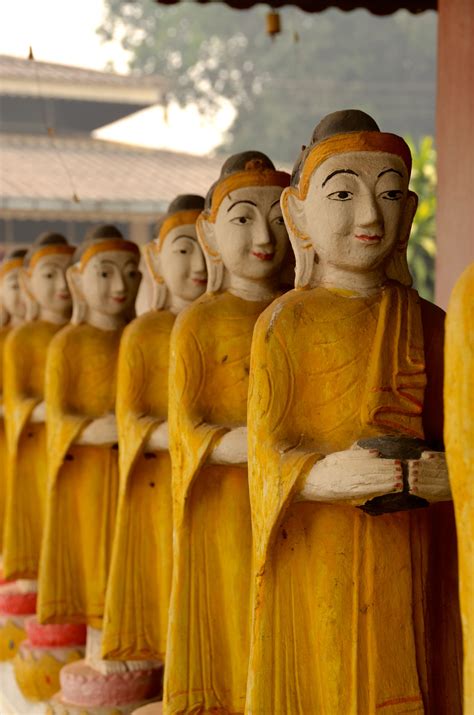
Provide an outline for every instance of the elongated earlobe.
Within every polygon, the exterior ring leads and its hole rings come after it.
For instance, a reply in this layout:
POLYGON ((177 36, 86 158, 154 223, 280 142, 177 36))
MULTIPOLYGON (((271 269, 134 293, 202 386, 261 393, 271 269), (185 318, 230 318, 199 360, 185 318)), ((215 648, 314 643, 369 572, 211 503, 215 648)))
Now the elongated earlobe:
POLYGON ((31 280, 30 275, 27 269, 22 267, 19 271, 19 282, 22 292, 25 304, 25 321, 32 321, 37 319, 39 314, 39 306, 35 298, 31 289, 31 280))
POLYGON ((73 308, 71 320, 71 323, 77 325, 82 323, 86 320, 87 308, 87 304, 84 297, 82 285, 82 277, 78 265, 74 264, 67 269, 66 273, 66 277, 73 303, 73 308))
POLYGON ((399 240, 385 271, 387 278, 394 280, 406 286, 411 286, 413 282, 408 265, 407 254, 407 246, 413 222, 416 212, 418 204, 418 197, 415 192, 409 191, 407 198, 405 209, 400 225, 399 240))
POLYGON ((315 260, 315 252, 311 241, 306 231, 306 220, 304 208, 304 201, 297 194, 293 187, 284 188, 281 199, 282 211, 290 240, 295 256, 296 261, 295 276, 295 288, 305 288, 311 285, 315 260))
POLYGON ((212 293, 217 292, 221 290, 224 282, 225 268, 219 253, 215 233, 215 224, 208 220, 202 214, 197 218, 196 227, 199 242, 203 251, 207 267, 208 277, 207 292, 212 293))
POLYGON ((168 296, 169 292, 162 275, 161 268, 161 258, 156 241, 145 245, 143 253, 147 268, 152 280, 153 291, 152 296, 152 303, 151 308, 154 310, 161 310, 165 308, 168 300, 168 296))

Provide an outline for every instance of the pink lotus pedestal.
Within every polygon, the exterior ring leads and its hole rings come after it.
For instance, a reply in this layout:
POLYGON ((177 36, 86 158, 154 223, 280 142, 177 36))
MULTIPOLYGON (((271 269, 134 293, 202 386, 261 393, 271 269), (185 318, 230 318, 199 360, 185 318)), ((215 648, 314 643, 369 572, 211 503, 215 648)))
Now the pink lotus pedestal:
POLYGON ((48 712, 52 715, 129 715, 137 708, 161 697, 163 670, 162 666, 152 669, 129 671, 104 675, 89 666, 83 659, 65 666, 61 671, 60 676, 61 691, 51 700, 48 712))
POLYGON ((81 659, 84 655, 86 635, 86 627, 82 625, 42 625, 38 623, 36 617, 29 617, 25 622, 27 639, 22 642, 13 661, 14 671, 17 683, 24 697, 30 700, 48 701, 60 688, 60 682, 59 677, 61 669, 67 664, 81 659))
POLYGON ((11 582, 0 586, 0 661, 5 661, 14 658, 19 648, 20 644, 26 637, 26 631, 25 620, 36 612, 36 593, 25 593, 15 589, 15 582, 11 582))

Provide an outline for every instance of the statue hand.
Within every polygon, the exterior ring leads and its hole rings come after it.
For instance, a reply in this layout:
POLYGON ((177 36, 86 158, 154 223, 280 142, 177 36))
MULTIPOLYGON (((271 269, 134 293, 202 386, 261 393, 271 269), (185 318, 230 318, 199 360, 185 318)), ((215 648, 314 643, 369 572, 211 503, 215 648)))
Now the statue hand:
POLYGON ((209 458, 209 463, 214 464, 246 464, 248 459, 247 442, 247 427, 239 427, 231 430, 221 438, 219 442, 213 451, 209 458))
POLYGON ((162 423, 156 428, 152 431, 148 439, 146 446, 146 450, 155 451, 163 451, 168 450, 169 444, 168 421, 162 423))
POLYGON ((116 420, 114 414, 109 414, 94 420, 85 427, 76 441, 76 444, 94 446, 109 446, 117 443, 118 439, 116 420))
POLYGON ((35 423, 44 423, 46 420, 46 404, 43 400, 34 408, 31 414, 30 418, 30 422, 35 423))
POLYGON ((332 503, 348 503, 355 506, 360 505, 375 497, 390 493, 401 492, 403 488, 403 480, 402 467, 399 460, 380 458, 378 451, 374 449, 366 450, 355 446, 353 449, 336 452, 327 456, 315 464, 310 471, 303 489, 298 498, 304 500, 332 503))
POLYGON ((415 495, 423 498, 430 502, 447 501, 452 500, 445 454, 445 452, 423 451, 420 459, 408 460, 408 476, 409 492, 415 495))

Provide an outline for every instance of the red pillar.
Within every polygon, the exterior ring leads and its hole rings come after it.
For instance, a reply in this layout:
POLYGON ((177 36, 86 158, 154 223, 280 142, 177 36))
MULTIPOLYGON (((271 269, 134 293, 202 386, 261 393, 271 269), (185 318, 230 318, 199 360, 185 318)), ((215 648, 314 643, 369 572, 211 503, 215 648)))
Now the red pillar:
POLYGON ((474 0, 439 0, 438 50, 437 142, 438 158, 437 258, 436 267, 436 302, 445 309, 454 283, 466 266, 474 260, 474 0))

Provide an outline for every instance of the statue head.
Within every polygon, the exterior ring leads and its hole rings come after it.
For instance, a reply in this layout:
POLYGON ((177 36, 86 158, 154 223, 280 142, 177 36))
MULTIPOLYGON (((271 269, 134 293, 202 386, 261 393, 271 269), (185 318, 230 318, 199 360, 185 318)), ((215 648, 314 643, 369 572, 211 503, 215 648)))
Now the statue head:
POLYGON ((14 249, 6 254, 0 265, 0 325, 5 325, 10 322, 15 322, 23 320, 25 316, 26 308, 20 285, 20 273, 27 250, 25 249, 14 249))
POLYGON ((309 145, 303 148, 294 168, 290 187, 283 192, 282 207, 285 220, 296 257, 296 288, 311 287, 324 278, 328 271, 334 268, 356 273, 382 270, 386 279, 393 279, 405 285, 412 285, 406 257, 406 248, 418 202, 416 194, 409 190, 411 167, 411 155, 407 143, 399 136, 381 132, 373 119, 367 114, 358 110, 344 110, 327 115, 315 128, 309 145))
POLYGON ((189 302, 197 298, 205 291, 207 283, 207 270, 202 250, 197 239, 196 221, 204 206, 204 197, 188 194, 177 196, 170 204, 166 213, 157 225, 156 239, 146 247, 145 252, 148 266, 155 283, 155 293, 153 304, 154 309, 162 309, 170 306, 174 297, 189 302))
POLYGON ((198 219, 198 233, 208 266, 208 292, 216 292, 224 288, 226 276, 233 275, 256 281, 262 281, 279 273, 288 251, 288 238, 280 207, 280 198, 283 188, 289 185, 290 177, 286 172, 278 171, 266 155, 257 151, 248 151, 231 156, 223 165, 219 179, 213 185, 207 195, 205 209, 198 219))
POLYGON ((68 271, 68 280, 74 300, 74 310, 72 320, 74 324, 89 322, 93 313, 126 323, 135 316, 135 302, 141 278, 139 268, 140 252, 137 244, 125 239, 117 227, 110 225, 99 225, 87 233, 83 241, 76 250, 74 257, 74 264, 68 271))
POLYGON ((74 249, 60 233, 49 232, 41 234, 29 248, 24 258, 24 266, 21 272, 21 278, 26 304, 26 320, 44 319, 53 322, 64 322, 69 319, 72 305, 72 301, 66 278, 66 272, 71 262, 74 249))

